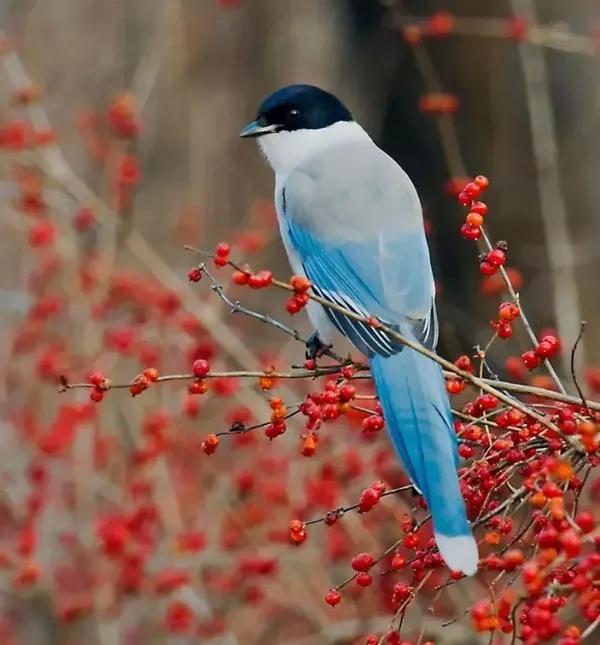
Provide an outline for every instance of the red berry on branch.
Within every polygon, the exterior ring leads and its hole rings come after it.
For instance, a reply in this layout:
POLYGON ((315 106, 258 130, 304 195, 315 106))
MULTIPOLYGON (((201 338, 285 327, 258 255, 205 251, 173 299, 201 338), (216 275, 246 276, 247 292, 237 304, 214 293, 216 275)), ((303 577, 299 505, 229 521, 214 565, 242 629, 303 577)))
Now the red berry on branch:
POLYGON ((341 594, 336 589, 332 589, 325 595, 325 602, 332 607, 338 605, 341 601, 341 594))
POLYGON ((478 228, 482 226, 484 219, 482 215, 473 211, 467 214, 466 220, 466 224, 471 227, 478 228))
POLYGON ((488 253, 486 260, 487 262, 497 267, 504 265, 506 261, 506 255, 501 249, 495 249, 488 253))
POLYGON ((497 266, 485 260, 480 263, 479 267, 482 274, 486 276, 490 276, 494 275, 497 271, 497 266))
POLYGON ((363 433, 370 434, 378 432, 383 428, 384 424, 384 420, 381 416, 377 415, 371 415, 363 419, 362 424, 363 433))
POLYGON ((294 315, 300 312, 302 308, 295 297, 292 297, 287 300, 286 305, 286 310, 290 315, 294 315))
POLYGON ((465 223, 461 226, 460 231, 461 236, 466 239, 470 241, 475 241, 481 238, 482 234, 480 227, 473 227, 465 223))
POLYGON ((310 281, 306 277, 302 276, 295 275, 291 277, 290 284, 296 292, 303 293, 309 290, 311 286, 310 281))
POLYGON ((202 449, 205 453, 205 454, 209 455, 213 454, 216 450, 218 446, 219 442, 219 438, 214 434, 209 434, 202 443, 202 449))
POLYGON ((267 287, 271 285, 273 277, 271 272, 267 270, 263 270, 255 274, 250 275, 248 279, 248 284, 251 288, 255 289, 259 289, 267 287))
POLYGON ((201 280, 202 276, 202 270, 197 267, 193 267, 188 273, 188 280, 192 282, 198 282, 201 280))
POLYGON ((143 375, 149 382, 153 383, 157 381, 159 377, 159 373, 157 369, 152 367, 148 368, 147 368, 143 371, 143 375))
POLYGON ((468 459, 472 457, 474 453, 474 449, 470 446, 464 443, 459 446, 458 451, 459 455, 464 459, 468 459))
POLYGON ((35 248, 38 248, 52 244, 56 236, 56 231, 54 226, 49 220, 38 220, 31 228, 28 235, 28 241, 29 245, 35 248))
POLYGON ((551 357, 555 353, 555 349, 552 344, 547 342, 543 341, 536 346, 535 350, 535 354, 541 359, 545 359, 551 357))
POLYGON ((471 206, 470 211, 474 213, 478 214, 484 217, 488 214, 488 208, 487 204, 481 201, 475 201, 471 206))
POLYGON ((215 255, 221 257, 225 257, 229 256, 231 249, 230 245, 226 242, 219 242, 215 248, 215 255))
POLYGON ((96 371, 89 374, 88 379, 89 383, 90 383, 96 386, 101 386, 105 381, 106 380, 104 375, 100 372, 96 371))
POLYGON ((97 387, 94 387, 90 392, 90 398, 94 403, 98 403, 102 401, 104 397, 104 390, 101 389, 97 387))
POLYGON ((546 334, 542 337, 541 341, 550 345, 552 349, 552 353, 554 354, 561 350, 561 343, 559 339, 555 335, 551 334, 546 334))
POLYGON ((373 580, 372 576, 366 572, 360 572, 356 577, 356 583, 361 587, 366 587, 371 585, 373 580))
POLYGON ((244 271, 236 270, 232 275, 232 279, 235 284, 240 286, 248 284, 250 274, 244 271))
POLYGON ((532 370, 539 366, 540 362, 539 358, 534 351, 528 351, 522 354, 521 359, 523 363, 527 369, 532 370))
POLYGON ((391 568, 395 570, 399 570, 403 568, 407 563, 406 557, 399 553, 395 553, 392 559, 391 564, 391 568))
POLYGON ((588 511, 580 511, 575 517, 575 522, 579 527, 584 534, 589 533, 595 528, 596 522, 592 513, 588 511))
POLYGON ((460 379, 448 379, 446 382, 446 389, 449 394, 456 395, 462 392, 465 388, 465 382, 460 379))
POLYGON ((508 302, 503 302, 499 307, 499 316, 501 320, 505 321, 510 322, 514 320, 519 317, 520 313, 520 309, 516 304, 508 302))
POLYGON ((498 324, 496 328, 496 332, 499 338, 503 339, 507 339, 511 337, 513 333, 512 326, 506 322, 498 324))
POLYGON ((490 182, 488 178, 483 175, 479 175, 475 177, 474 182, 479 186, 482 191, 487 189, 489 186, 490 182))
POLYGON ((352 558, 351 565, 354 570, 358 572, 366 571, 372 567, 375 561, 372 555, 368 553, 361 553, 352 558))
POLYGON ((461 355, 454 361, 454 365, 458 368, 469 373, 473 373, 473 366, 472 361, 470 357, 466 355, 461 355))
POLYGON ((473 182, 469 182, 464 188, 463 191, 471 200, 475 199, 479 196, 482 191, 481 187, 477 183, 473 182))
POLYGON ((463 189, 462 191, 458 193, 457 198, 458 203, 463 206, 467 206, 472 203, 472 199, 463 189))
POLYGON ((359 501, 359 507, 358 509, 360 513, 365 513, 370 511, 373 507, 377 505, 380 499, 380 493, 376 490, 371 487, 364 490, 361 494, 359 501))
POLYGON ((210 366, 207 360, 202 359, 198 359, 192 364, 192 369, 193 375, 197 378, 201 379, 205 377, 210 371, 210 366))
POLYGON ((394 585, 393 589, 394 599, 397 602, 401 602, 405 600, 410 597, 413 591, 412 587, 402 582, 399 582, 394 585))
POLYGON ((198 380, 191 382, 188 386, 188 393, 194 395, 205 394, 208 388, 207 384, 202 380, 198 380))

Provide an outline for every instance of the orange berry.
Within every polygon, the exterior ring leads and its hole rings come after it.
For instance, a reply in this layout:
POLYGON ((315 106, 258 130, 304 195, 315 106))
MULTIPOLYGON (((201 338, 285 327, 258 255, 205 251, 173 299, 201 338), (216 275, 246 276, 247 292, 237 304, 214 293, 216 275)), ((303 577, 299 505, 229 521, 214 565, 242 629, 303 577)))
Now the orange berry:
POLYGON ((547 498, 543 493, 538 491, 531 495, 529 501, 530 505, 534 508, 541 509, 546 504, 547 498))
POLYGON ((477 228, 483 224, 484 220, 483 216, 480 213, 470 212, 466 218, 466 222, 469 226, 477 228))

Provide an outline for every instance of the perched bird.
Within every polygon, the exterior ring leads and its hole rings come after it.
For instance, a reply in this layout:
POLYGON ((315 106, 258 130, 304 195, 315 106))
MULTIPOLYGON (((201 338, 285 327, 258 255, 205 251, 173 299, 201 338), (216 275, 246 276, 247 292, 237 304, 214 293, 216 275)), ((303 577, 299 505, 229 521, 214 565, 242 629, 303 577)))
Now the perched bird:
MULTIPOLYGON (((430 349, 435 349, 438 335, 433 276, 425 236, 420 202, 413 184, 398 164, 375 144, 337 97, 313 85, 292 85, 275 91, 259 107, 257 118, 240 132, 241 137, 255 137, 275 174, 275 201, 281 236, 294 272, 310 279, 314 293, 362 316, 372 316, 430 349)), ((469 525, 457 475, 458 457, 452 418, 441 369, 434 361, 392 339, 381 330, 311 301, 307 310, 312 323, 322 342, 331 342, 334 330, 341 332, 361 352, 367 356, 391 440, 408 474, 427 502, 432 514, 436 543, 449 568, 471 575, 477 571, 478 550, 469 525)))

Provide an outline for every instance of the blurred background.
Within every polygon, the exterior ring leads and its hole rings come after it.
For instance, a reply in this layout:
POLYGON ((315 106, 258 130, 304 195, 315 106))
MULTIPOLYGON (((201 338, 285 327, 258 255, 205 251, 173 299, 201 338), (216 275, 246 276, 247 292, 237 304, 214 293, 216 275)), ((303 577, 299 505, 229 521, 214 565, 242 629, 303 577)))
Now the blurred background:
MULTIPOLYGON (((209 461, 195 441, 237 419, 261 421, 268 417, 267 397, 253 381, 221 380, 196 409, 177 385, 167 384, 132 401, 126 392, 112 392, 96 411, 87 413, 86 392, 56 393, 57 376, 65 372, 73 382, 97 368, 119 383, 128 383, 141 368, 156 365, 162 373, 189 372, 190 357, 206 357, 219 369, 285 368, 303 361, 303 347, 254 320, 230 314, 205 283, 187 286, 187 271, 197 260, 182 248, 185 243, 211 250, 222 238, 232 243, 235 258, 285 278, 290 274, 275 226, 271 172, 254 145, 238 139, 239 128, 253 117, 262 98, 281 85, 299 82, 318 84, 339 96, 374 139, 404 167, 418 188, 424 208, 439 290, 442 353, 452 358, 488 341, 502 286, 478 273, 476 246, 458 234, 465 213, 454 197, 467 177, 482 173, 490 178, 488 228, 491 239, 508 241, 508 266, 534 329, 556 328, 566 349, 573 345, 582 320, 588 321, 577 362, 592 388, 600 383, 593 365, 600 362, 600 312, 597 295, 600 181, 600 96, 599 87, 600 9, 594 0, 510 0, 499 2, 416 0, 127 0, 2 0, 0 22, 4 37, 0 98, 3 133, 0 165, 1 257, 0 297, 3 371, 3 519, 0 525, 1 560, 0 633, 2 643, 352 643, 368 632, 384 630, 392 614, 376 594, 355 599, 332 612, 320 600, 329 587, 339 582, 355 549, 382 551, 396 539, 395 526, 408 507, 389 508, 371 522, 354 517, 337 533, 321 527, 304 552, 279 544, 272 535, 300 513, 314 516, 353 499, 381 472, 388 473, 386 439, 366 445, 337 438, 314 461, 298 456, 298 431, 277 444, 222 445, 209 461), (103 521, 126 542, 134 541, 138 564, 109 558, 103 521), (152 577, 176 566, 191 576, 167 598, 154 590, 152 577), (159 518, 142 518, 144 537, 115 520, 142 508, 159 518), (148 435, 165 425, 166 443, 158 455, 143 456, 148 435), (202 533, 202 546, 174 554, 173 539, 202 533), (38 146, 19 143, 23 123, 33 124, 38 146), (194 612, 190 625, 178 601, 194 612), (39 219, 56 227, 50 234, 39 219)), ((278 293, 230 291, 246 304, 309 333, 305 318, 289 319, 278 293)), ((432 615, 426 636, 440 643, 480 642, 457 624, 441 629, 442 619, 432 615)), ((506 357, 522 352, 527 342, 517 334, 511 345, 497 346, 489 364, 504 377, 506 357)), ((303 399, 307 385, 284 385, 274 393, 289 402, 303 399)), ((408 635, 419 632, 423 615, 407 616, 408 635)), ((445 598, 441 615, 459 601, 445 598)))

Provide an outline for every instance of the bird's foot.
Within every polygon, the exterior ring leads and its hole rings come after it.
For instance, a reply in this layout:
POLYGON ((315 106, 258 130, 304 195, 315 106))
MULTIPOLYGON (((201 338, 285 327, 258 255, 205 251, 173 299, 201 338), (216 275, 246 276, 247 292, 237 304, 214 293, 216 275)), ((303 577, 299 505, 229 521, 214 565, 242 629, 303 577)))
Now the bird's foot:
POLYGON ((315 331, 306 342, 306 351, 305 355, 307 360, 314 360, 323 356, 332 348, 332 345, 324 343, 320 338, 319 334, 315 331))

